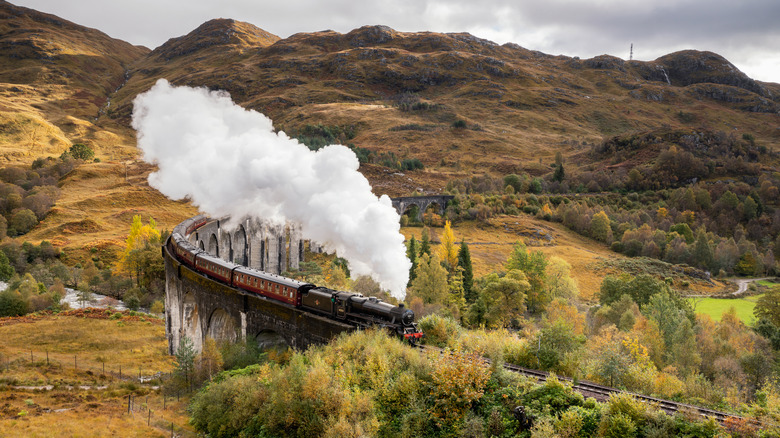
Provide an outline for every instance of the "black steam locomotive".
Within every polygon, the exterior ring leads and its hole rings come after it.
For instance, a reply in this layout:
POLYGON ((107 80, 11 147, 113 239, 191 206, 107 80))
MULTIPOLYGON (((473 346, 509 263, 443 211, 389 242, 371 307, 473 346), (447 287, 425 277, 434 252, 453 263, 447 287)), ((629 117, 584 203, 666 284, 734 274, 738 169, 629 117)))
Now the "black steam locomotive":
POLYGON ((181 262, 196 271, 236 288, 274 300, 314 313, 362 327, 378 326, 387 328, 413 344, 424 335, 414 321, 414 312, 403 305, 394 306, 374 297, 366 297, 360 294, 335 290, 306 283, 228 262, 213 256, 191 244, 186 237, 206 223, 208 218, 201 215, 187 220, 176 226, 166 244, 167 250, 181 262))

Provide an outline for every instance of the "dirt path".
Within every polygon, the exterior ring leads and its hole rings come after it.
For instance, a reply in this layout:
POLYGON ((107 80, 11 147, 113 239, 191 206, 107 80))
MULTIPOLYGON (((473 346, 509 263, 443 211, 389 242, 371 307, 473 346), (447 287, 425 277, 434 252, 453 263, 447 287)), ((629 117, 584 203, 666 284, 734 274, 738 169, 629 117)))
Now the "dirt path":
POLYGON ((732 295, 737 296, 742 294, 746 292, 748 288, 749 283, 757 281, 768 280, 769 276, 764 278, 741 279, 735 280, 738 286, 738 290, 732 293, 732 295))

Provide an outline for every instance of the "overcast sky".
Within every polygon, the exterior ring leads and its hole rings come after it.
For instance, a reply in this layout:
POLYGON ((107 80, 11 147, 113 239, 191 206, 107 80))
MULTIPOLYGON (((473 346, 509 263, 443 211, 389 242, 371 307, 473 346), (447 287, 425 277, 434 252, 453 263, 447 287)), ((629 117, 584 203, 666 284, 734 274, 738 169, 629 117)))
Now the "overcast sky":
POLYGON ((248 22, 283 38, 296 33, 331 29, 344 33, 364 25, 383 24, 400 31, 466 32, 502 44, 510 41, 532 50, 585 58, 607 53, 628 60, 630 44, 634 43, 634 60, 650 60, 675 51, 686 49, 708 50, 722 55, 755 80, 780 82, 780 0, 471 0, 198 0, 10 0, 15 4, 54 14, 79 24, 99 29, 113 37, 154 49, 170 38, 185 35, 210 18, 230 18, 248 22))

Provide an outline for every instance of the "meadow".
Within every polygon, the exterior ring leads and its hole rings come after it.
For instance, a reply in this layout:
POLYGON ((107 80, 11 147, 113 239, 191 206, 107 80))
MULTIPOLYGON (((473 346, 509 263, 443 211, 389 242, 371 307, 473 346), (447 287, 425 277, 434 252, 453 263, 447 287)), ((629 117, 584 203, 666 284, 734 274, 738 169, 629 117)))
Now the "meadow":
POLYGON ((762 295, 755 295, 737 299, 721 298, 690 298, 691 302, 694 306, 696 313, 709 315, 713 320, 720 321, 722 317, 723 313, 727 312, 731 307, 735 308, 737 315, 743 323, 750 325, 755 321, 753 311, 757 301, 762 295))
POLYGON ((162 320, 145 315, 97 309, 67 311, 57 315, 30 315, 19 318, 0 318, 0 403, 0 437, 95 436, 154 437, 171 436, 172 432, 181 437, 193 436, 185 409, 189 399, 185 394, 164 395, 160 389, 162 379, 174 369, 173 357, 168 355, 164 326, 162 320))

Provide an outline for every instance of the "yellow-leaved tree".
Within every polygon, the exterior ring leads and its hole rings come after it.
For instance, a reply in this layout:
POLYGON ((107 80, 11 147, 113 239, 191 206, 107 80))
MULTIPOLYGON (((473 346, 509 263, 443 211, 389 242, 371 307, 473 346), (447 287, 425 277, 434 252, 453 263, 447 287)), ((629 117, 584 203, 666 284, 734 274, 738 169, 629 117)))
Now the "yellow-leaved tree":
POLYGON ((452 271, 458 262, 458 252, 459 248, 456 242, 453 230, 452 230, 450 221, 446 221, 441 238, 441 242, 438 248, 438 254, 440 259, 446 264, 449 271, 452 271))
POLYGON ((161 234, 154 219, 150 217, 148 225, 143 223, 140 215, 134 215, 130 231, 126 241, 126 245, 119 263, 120 267, 131 277, 135 276, 137 287, 148 287, 152 279, 157 276, 161 277, 164 270, 163 260, 160 255, 161 234))

